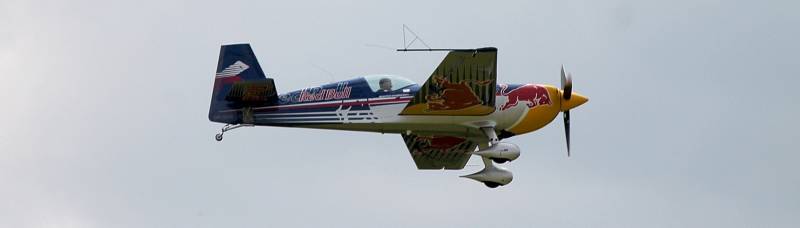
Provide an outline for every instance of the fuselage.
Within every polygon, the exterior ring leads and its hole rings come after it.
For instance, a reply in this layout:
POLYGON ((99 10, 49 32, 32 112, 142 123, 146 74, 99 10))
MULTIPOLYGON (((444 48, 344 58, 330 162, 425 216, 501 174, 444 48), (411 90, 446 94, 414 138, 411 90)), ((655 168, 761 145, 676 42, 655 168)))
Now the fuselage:
POLYGON ((500 132, 501 137, 508 137, 534 131, 548 124, 562 111, 561 92, 556 86, 536 84, 498 84, 496 90, 495 111, 488 115, 470 116, 400 115, 402 111, 420 88, 419 85, 399 77, 387 75, 362 77, 315 87, 306 88, 286 93, 280 95, 277 104, 268 106, 252 107, 247 110, 228 110, 224 112, 243 117, 242 123, 266 126, 302 127, 309 128, 394 133, 414 132, 424 134, 452 134, 456 133, 468 136, 482 134, 475 130, 475 126, 489 124, 500 132), (395 88, 383 89, 375 85, 375 77, 390 78, 395 82, 395 88))

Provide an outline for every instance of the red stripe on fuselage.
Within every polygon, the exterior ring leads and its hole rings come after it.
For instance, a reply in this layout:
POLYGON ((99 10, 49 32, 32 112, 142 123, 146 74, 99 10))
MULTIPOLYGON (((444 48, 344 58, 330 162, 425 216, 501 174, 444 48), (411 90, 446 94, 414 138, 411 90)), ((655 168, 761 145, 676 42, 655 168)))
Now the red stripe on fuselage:
MULTIPOLYGON (((315 103, 305 105, 301 104, 287 105, 262 107, 254 108, 254 110, 265 111, 287 110, 302 109, 320 108, 331 107, 348 106, 371 105, 375 105, 396 104, 407 103, 413 98, 402 98, 398 97, 394 99, 371 100, 365 101, 353 101, 340 103, 336 102, 326 103, 321 104, 315 103)), ((236 111, 235 109, 230 111, 236 111)))

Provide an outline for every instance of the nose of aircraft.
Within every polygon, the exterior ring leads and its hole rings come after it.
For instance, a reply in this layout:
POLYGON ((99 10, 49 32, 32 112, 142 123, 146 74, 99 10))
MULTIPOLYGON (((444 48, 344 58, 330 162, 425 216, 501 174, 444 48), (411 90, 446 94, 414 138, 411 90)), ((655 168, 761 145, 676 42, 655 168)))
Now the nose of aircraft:
POLYGON ((587 102, 588 98, 576 92, 572 92, 571 95, 570 99, 563 99, 562 97, 561 105, 561 109, 562 111, 566 111, 572 109, 581 105, 587 102))

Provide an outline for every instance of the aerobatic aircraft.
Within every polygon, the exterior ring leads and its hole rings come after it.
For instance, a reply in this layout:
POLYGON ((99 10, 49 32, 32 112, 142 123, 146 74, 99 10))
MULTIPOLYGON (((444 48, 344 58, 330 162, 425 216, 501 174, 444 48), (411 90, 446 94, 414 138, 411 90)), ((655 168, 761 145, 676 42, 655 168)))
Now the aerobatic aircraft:
POLYGON ((561 87, 539 84, 505 84, 497 82, 497 49, 492 47, 472 49, 447 49, 448 54, 422 85, 401 77, 392 75, 369 75, 280 94, 276 90, 273 79, 268 77, 261 68, 249 44, 235 44, 221 46, 208 117, 210 121, 226 124, 216 136, 216 141, 221 141, 225 132, 241 127, 260 126, 272 126, 374 132, 401 135, 414 162, 418 169, 438 169, 458 170, 463 169, 472 155, 480 156, 485 166, 480 172, 463 176, 483 183, 490 188, 506 185, 514 179, 511 172, 494 164, 512 161, 520 157, 520 148, 514 144, 501 140, 537 130, 552 122, 559 113, 563 112, 568 157, 569 155, 569 111, 587 102, 588 98, 572 91, 571 75, 561 69, 561 87))

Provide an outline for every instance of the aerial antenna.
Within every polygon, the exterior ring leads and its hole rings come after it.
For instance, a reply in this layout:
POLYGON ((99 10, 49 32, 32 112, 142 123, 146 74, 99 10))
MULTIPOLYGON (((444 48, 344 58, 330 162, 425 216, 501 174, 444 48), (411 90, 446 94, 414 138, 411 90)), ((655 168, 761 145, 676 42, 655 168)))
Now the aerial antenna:
POLYGON ((327 70, 321 66, 318 65, 313 62, 309 61, 308 63, 319 70, 324 72, 328 75, 330 76, 331 82, 333 82, 335 81, 334 77, 335 78, 334 74, 327 70))
POLYGON ((419 51, 474 51, 477 49, 449 49, 435 48, 437 49, 432 48, 418 35, 409 27, 403 23, 403 49, 395 49, 400 52, 419 51), (427 48, 410 48, 416 41, 420 41, 421 44, 427 48), (407 42, 407 37, 406 32, 410 33, 410 35, 413 35, 413 39, 409 42, 407 42))
POLYGON ((418 40, 419 40, 421 44, 425 46, 429 50, 431 50, 430 46, 419 36, 409 27, 407 25, 403 24, 403 49, 398 49, 398 51, 402 50, 406 50, 418 40), (407 43, 406 32, 407 31, 412 35, 414 36, 414 39, 407 43))
POLYGON ((377 44, 367 43, 368 44, 364 44, 364 46, 369 47, 379 48, 384 49, 391 50, 395 50, 395 48, 390 47, 382 45, 377 44))

